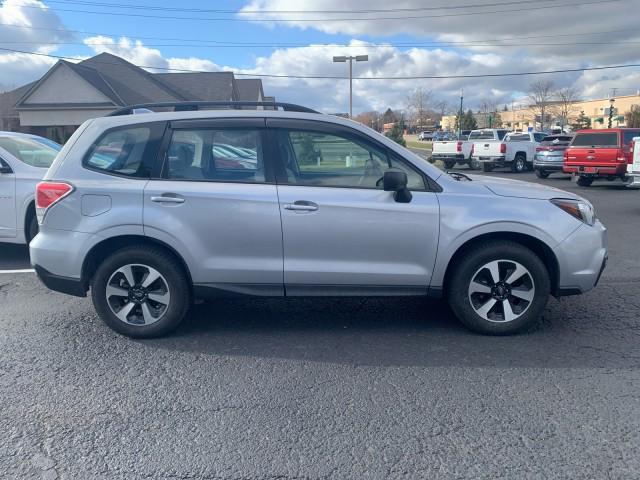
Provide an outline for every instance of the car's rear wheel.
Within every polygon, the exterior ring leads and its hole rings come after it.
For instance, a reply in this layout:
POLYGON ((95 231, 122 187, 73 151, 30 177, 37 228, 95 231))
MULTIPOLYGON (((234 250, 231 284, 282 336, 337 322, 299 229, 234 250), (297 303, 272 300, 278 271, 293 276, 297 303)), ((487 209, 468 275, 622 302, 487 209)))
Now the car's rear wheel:
POLYGON ((135 338, 149 338, 164 335, 175 329, 183 320, 190 305, 190 290, 187 276, 178 260, 163 249, 155 247, 128 247, 114 253, 101 263, 91 281, 92 298, 95 309, 103 321, 112 329, 124 335, 135 338))
POLYGON ((577 180, 577 185, 581 186, 582 187, 590 187, 594 180, 592 177, 580 176, 579 176, 577 180))
POLYGON ((550 173, 547 171, 541 169, 537 169, 536 168, 535 173, 538 178, 545 179, 549 177, 550 173))
POLYGON ((27 227, 26 238, 28 245, 39 232, 39 226, 35 212, 29 218, 27 227))
POLYGON ((444 165, 447 170, 451 169, 455 166, 456 162, 454 161, 444 161, 444 165))
POLYGON ((516 173, 520 173, 526 170, 526 158, 525 156, 521 154, 517 154, 514 159, 511 165, 512 171, 516 173))
POLYGON ((496 241, 480 244, 467 251, 457 260, 447 286, 449 304, 460 321, 471 330, 484 334, 501 335, 516 333, 539 319, 547 302, 550 292, 550 281, 548 272, 544 264, 536 254, 522 245, 508 241, 496 241))

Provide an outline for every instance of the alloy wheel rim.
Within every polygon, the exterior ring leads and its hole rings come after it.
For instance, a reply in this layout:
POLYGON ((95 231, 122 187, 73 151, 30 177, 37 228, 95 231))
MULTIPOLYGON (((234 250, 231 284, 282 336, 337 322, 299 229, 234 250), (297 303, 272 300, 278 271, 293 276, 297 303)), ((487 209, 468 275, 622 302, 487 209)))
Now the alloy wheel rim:
POLYGON ((141 264, 127 264, 117 269, 110 277, 105 292, 107 303, 113 314, 121 321, 129 325, 144 326, 153 324, 160 320, 167 312, 170 302, 170 294, 167 281, 162 274, 152 267, 141 264))
POLYGON ((515 321, 523 315, 530 307, 535 297, 535 285, 531 273, 521 264, 512 260, 501 259, 489 262, 478 269, 471 278, 468 290, 468 297, 473 310, 484 320, 495 323, 506 323, 515 321))

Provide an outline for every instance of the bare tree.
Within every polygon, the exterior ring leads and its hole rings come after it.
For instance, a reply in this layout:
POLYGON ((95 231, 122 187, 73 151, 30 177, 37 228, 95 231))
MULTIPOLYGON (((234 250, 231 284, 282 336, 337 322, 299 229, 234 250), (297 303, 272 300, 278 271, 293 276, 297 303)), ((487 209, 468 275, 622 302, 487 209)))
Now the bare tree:
POLYGON ((448 110, 449 105, 447 100, 440 100, 434 104, 434 106, 441 118, 445 116, 448 110))
POLYGON ((579 93, 577 89, 573 87, 567 87, 559 89, 555 94, 558 103, 557 107, 558 115, 561 117, 562 127, 569 123, 569 118, 572 114, 577 112, 576 104, 579 100, 579 93))
POLYGON ((483 124, 480 128, 495 127, 498 123, 495 121, 497 116, 497 105, 495 101, 488 99, 481 99, 479 111, 484 117, 483 124))
POLYGON ((423 127, 426 123, 429 106, 432 100, 433 95, 430 90, 425 90, 421 87, 417 87, 407 98, 408 110, 413 114, 416 126, 423 127))
MULTIPOLYGON (((529 98, 531 102, 530 108, 533 110, 537 117, 538 113, 541 120, 541 129, 544 130, 545 122, 545 115, 548 113, 550 105, 549 104, 552 100, 554 96, 553 87, 553 82, 549 80, 538 80, 530 84, 529 89, 529 98)), ((534 118, 534 124, 538 121, 534 118)))

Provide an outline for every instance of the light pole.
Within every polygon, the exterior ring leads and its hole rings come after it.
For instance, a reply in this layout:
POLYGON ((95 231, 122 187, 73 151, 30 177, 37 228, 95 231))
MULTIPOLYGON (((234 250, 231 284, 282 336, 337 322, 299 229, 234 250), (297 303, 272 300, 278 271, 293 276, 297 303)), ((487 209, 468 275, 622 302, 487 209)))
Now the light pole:
POLYGON ((352 111, 352 105, 353 91, 352 87, 353 79, 353 71, 352 64, 354 59, 357 62, 368 61, 368 55, 360 55, 356 56, 333 56, 333 62, 342 63, 349 62, 349 118, 353 118, 352 111))
POLYGON ((612 124, 614 107, 615 99, 613 98, 610 99, 610 104, 608 122, 608 127, 609 129, 612 128, 612 124))
POLYGON ((459 117, 458 124, 459 122, 458 129, 458 138, 461 139, 462 131, 463 110, 463 96, 464 92, 463 88, 461 88, 460 97, 460 106, 459 117))

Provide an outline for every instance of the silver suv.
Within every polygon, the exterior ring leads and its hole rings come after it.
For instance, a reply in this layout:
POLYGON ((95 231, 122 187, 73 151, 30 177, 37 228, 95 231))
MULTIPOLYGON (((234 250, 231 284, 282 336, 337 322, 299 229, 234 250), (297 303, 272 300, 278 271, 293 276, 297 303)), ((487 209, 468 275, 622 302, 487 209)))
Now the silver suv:
POLYGON ((214 295, 313 296, 444 296, 459 319, 470 329, 487 334, 515 333, 540 317, 549 297, 583 293, 595 287, 607 259, 606 230, 598 220, 590 203, 576 195, 544 186, 496 178, 442 172, 404 148, 359 123, 287 104, 267 104, 258 109, 215 109, 209 104, 188 104, 171 111, 134 114, 134 107, 84 123, 67 143, 37 189, 37 212, 41 231, 30 244, 32 262, 43 283, 51 289, 83 297, 90 291, 97 313, 114 330, 132 337, 154 337, 177 328, 194 300, 214 295))

